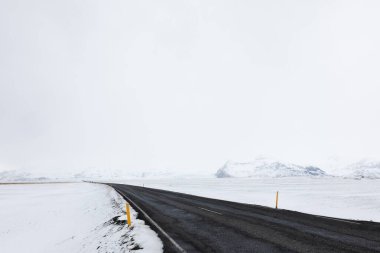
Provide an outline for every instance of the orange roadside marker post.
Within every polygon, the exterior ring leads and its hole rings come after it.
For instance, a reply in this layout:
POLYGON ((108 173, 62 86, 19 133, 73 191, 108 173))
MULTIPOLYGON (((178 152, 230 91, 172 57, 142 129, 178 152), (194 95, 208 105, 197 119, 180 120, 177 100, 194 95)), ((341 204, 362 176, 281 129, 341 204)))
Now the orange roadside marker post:
POLYGON ((131 225, 131 221, 130 212, 130 208, 128 203, 126 203, 126 213, 127 221, 129 228, 131 225))
POLYGON ((279 193, 277 190, 276 195, 276 209, 278 209, 278 197, 279 193))

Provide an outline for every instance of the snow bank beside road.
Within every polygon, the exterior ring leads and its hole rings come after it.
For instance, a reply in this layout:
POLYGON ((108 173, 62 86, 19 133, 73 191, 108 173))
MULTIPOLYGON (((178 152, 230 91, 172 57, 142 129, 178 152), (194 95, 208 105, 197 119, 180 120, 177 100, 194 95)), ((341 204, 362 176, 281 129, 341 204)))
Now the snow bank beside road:
POLYGON ((0 185, 0 239, 1 251, 10 253, 23 252, 47 252, 134 252, 149 253, 162 252, 162 243, 155 232, 150 229, 142 220, 136 219, 137 213, 132 210, 134 228, 130 229, 126 226, 124 211, 125 201, 110 187, 104 185, 81 183, 62 183, 60 184, 33 184, 11 185, 0 185))

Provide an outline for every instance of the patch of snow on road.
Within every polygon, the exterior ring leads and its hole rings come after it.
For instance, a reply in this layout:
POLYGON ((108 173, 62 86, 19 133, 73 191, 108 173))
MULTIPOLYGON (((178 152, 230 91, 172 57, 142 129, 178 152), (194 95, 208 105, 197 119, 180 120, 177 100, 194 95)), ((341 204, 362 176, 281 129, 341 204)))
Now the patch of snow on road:
POLYGON ((163 251, 163 246, 156 233, 152 230, 141 220, 137 219, 137 214, 132 208, 132 220, 133 226, 130 230, 126 224, 125 217, 125 200, 110 187, 104 185, 81 183, 63 183, 59 184, 34 184, 0 185, 0 243, 2 252, 40 252, 101 252, 129 252, 154 253, 163 251))

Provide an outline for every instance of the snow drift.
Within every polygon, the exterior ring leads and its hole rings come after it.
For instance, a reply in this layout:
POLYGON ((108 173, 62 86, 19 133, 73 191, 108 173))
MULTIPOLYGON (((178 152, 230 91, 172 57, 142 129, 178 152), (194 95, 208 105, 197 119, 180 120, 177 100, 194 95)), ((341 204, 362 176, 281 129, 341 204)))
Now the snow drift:
POLYGON ((142 253, 163 252, 163 245, 157 234, 142 220, 138 218, 137 212, 131 208, 131 215, 133 227, 129 228, 126 223, 125 216, 125 200, 111 187, 98 184, 76 183, 62 183, 52 184, 32 184, 0 185, 1 198, 0 205, 0 238, 1 252, 14 253, 24 252, 33 253, 51 252, 58 253, 64 253, 71 252, 80 253, 137 252, 142 253))

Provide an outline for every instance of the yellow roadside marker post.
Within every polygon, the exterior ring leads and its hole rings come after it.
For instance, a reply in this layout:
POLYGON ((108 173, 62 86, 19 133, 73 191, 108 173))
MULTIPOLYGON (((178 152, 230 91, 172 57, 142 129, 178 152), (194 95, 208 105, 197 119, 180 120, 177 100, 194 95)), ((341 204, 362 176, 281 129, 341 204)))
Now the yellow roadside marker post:
POLYGON ((126 213, 127 221, 129 228, 131 225, 131 221, 130 212, 130 208, 128 203, 126 203, 126 213))
POLYGON ((276 209, 278 209, 278 196, 279 192, 277 190, 276 195, 276 209))

